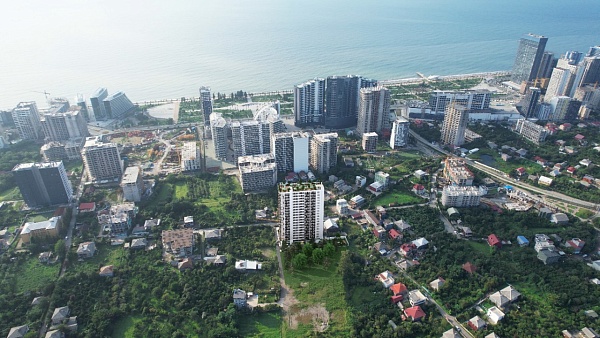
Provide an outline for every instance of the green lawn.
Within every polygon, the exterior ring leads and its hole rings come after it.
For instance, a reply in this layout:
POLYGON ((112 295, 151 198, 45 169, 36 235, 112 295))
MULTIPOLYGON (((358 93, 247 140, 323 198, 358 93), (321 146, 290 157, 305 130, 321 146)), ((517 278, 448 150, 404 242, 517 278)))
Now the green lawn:
MULTIPOLYGON (((330 326, 327 331, 332 336, 346 336, 351 332, 350 314, 348 305, 345 299, 346 294, 341 275, 337 270, 342 253, 345 249, 338 248, 336 253, 328 259, 328 263, 323 266, 313 266, 300 270, 293 271, 287 270, 285 273, 285 278, 286 284, 294 290, 294 296, 300 301, 301 307, 308 307, 323 304, 330 315, 330 326)), ((295 330, 291 330, 288 326, 286 329, 286 337, 289 330, 291 334, 302 331, 307 328, 311 330, 311 326, 304 325, 295 330)))
POLYGON ((60 262, 52 265, 46 265, 39 262, 37 256, 31 255, 27 260, 19 266, 16 276, 16 285, 18 292, 38 290, 48 284, 53 282, 57 279, 60 268, 60 262))
POLYGON ((121 246, 113 246, 106 244, 97 244, 97 249, 96 254, 92 257, 81 262, 77 261, 67 270, 74 272, 98 272, 100 267, 106 265, 113 265, 117 268, 126 262, 128 252, 121 246))
POLYGON ((16 187, 9 189, 5 190, 0 193, 0 201, 20 200, 22 199, 22 195, 21 194, 18 187, 16 187))
POLYGON ((185 182, 179 182, 175 184, 174 188, 174 195, 175 199, 183 199, 187 198, 188 193, 189 189, 185 182))
POLYGON ((281 331, 282 321, 280 312, 269 312, 267 313, 260 313, 241 316, 239 324, 240 335, 244 337, 259 337, 263 338, 274 337, 281 337, 281 331))
POLYGON ((485 242, 482 242, 468 241, 468 243, 472 248, 475 251, 487 256, 491 255, 493 249, 485 242))
POLYGON ((118 338, 134 338, 134 327, 137 322, 141 321, 142 317, 140 316, 128 316, 123 318, 116 323, 115 323, 113 332, 111 337, 118 338))
POLYGON ((387 206, 392 203, 396 203, 398 205, 408 204, 415 203, 415 204, 428 202, 427 200, 419 197, 411 193, 398 192, 394 191, 395 192, 384 193, 374 200, 374 204, 377 205, 387 206))

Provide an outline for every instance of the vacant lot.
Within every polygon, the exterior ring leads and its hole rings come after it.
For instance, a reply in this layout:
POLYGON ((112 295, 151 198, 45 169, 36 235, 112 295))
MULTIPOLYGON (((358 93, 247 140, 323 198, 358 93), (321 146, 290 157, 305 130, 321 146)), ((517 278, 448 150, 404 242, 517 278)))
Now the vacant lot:
POLYGON ((47 265, 40 263, 37 257, 32 254, 28 259, 19 266, 16 276, 16 286, 18 291, 21 292, 38 290, 43 287, 51 283, 57 279, 60 267, 59 263, 51 265, 47 265))
POLYGON ((282 324, 280 312, 269 312, 242 316, 240 322, 240 335, 244 337, 251 337, 272 338, 281 337, 281 328, 282 324))

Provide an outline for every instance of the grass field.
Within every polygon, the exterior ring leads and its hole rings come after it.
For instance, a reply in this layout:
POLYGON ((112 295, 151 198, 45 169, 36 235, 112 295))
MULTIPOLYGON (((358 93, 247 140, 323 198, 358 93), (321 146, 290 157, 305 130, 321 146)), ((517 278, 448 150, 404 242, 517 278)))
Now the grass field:
POLYGON ((113 332, 111 337, 118 338, 134 338, 134 327, 137 322, 141 321, 141 317, 137 316, 128 316, 123 318, 116 323, 115 323, 113 332))
POLYGON ((16 285, 18 292, 37 290, 54 281, 58 278, 58 274, 60 269, 60 263, 49 265, 41 264, 36 256, 31 255, 26 262, 25 262, 19 267, 19 271, 16 275, 16 285))
POLYGON ((174 195, 175 199, 183 199, 187 198, 187 196, 189 189, 185 182, 178 182, 178 183, 174 185, 174 195))
POLYGON ((124 262, 126 261, 128 252, 120 246, 113 246, 105 244, 101 245, 97 244, 97 250, 95 256, 81 262, 77 261, 73 263, 72 267, 70 267, 68 271, 77 272, 98 272, 100 267, 106 265, 114 265, 116 269, 124 262))
POLYGON ((386 206, 392 203, 395 203, 399 205, 415 203, 415 204, 428 202, 426 199, 419 198, 419 197, 411 193, 398 192, 394 191, 394 192, 385 193, 379 196, 374 202, 377 206, 378 205, 386 206))
MULTIPOLYGON (((286 284, 294 290, 294 296, 299 300, 302 307, 309 307, 322 304, 327 310, 330 316, 330 325, 326 332, 331 336, 342 337, 346 336, 351 332, 350 314, 348 306, 345 299, 345 291, 341 275, 337 270, 342 253, 338 247, 338 251, 330 258, 324 266, 312 266, 301 270, 291 271, 286 271, 285 276, 286 284)), ((312 330, 310 323, 299 323, 304 325, 300 325, 297 330, 286 329, 292 336, 298 332, 299 336, 304 336, 312 330), (309 328, 308 332, 302 331, 309 328)))
POLYGON ((282 321, 280 312, 268 312, 242 316, 240 322, 239 328, 241 336, 246 337, 276 338, 277 337, 281 337, 281 331, 282 321))
POLYGON ((22 195, 21 194, 18 187, 16 187, 9 189, 5 190, 0 193, 0 201, 20 200, 22 199, 22 195))
POLYGON ((492 250, 488 244, 484 242, 482 242, 468 241, 468 243, 472 248, 475 251, 484 255, 489 256, 491 255, 492 251, 492 250))

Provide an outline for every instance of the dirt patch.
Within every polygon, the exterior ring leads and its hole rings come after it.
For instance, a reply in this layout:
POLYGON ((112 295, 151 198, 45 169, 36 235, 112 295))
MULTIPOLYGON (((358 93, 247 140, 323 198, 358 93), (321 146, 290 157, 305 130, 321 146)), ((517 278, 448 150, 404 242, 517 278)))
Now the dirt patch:
POLYGON ((329 324, 331 318, 329 312, 325 309, 324 304, 321 304, 299 310, 297 309, 292 309, 291 313, 287 314, 288 318, 286 318, 291 329, 297 329, 298 324, 309 325, 307 324, 312 324, 315 331, 322 332, 326 330, 329 324))

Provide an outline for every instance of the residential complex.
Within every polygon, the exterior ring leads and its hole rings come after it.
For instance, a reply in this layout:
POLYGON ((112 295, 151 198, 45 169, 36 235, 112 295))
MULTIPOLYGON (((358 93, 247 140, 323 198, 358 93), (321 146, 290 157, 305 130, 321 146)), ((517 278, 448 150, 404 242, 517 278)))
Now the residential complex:
POLYGON ((374 80, 362 78, 361 76, 351 75, 346 76, 329 76, 326 81, 325 102, 324 124, 326 128, 337 129, 348 128, 356 126, 358 114, 359 100, 359 92, 361 88, 375 87, 377 83, 374 80))
POLYGON ((451 102, 464 106, 471 110, 482 110, 489 109, 492 93, 487 90, 474 90, 452 91, 440 91, 436 90, 431 93, 429 99, 429 105, 432 112, 439 113, 444 113, 451 102))
POLYGON ((197 146, 196 142, 185 142, 181 148, 180 165, 182 171, 193 171, 202 169, 202 164, 200 150, 197 146))
POLYGON ((141 170, 139 166, 134 166, 126 168, 121 181, 121 186, 123 193, 123 197, 125 201, 137 202, 141 201, 142 196, 144 191, 144 183, 141 170))
POLYGON ((274 186, 277 181, 277 167, 274 156, 273 154, 262 154, 262 155, 240 156, 238 160, 239 178, 242 189, 245 193, 252 192, 257 192, 266 190, 274 186))
POLYGON ((409 125, 410 125, 408 120, 402 117, 397 117, 392 123, 391 135, 390 140, 390 146, 392 149, 396 149, 400 147, 406 147, 408 144, 409 129, 409 125))
POLYGON ((390 93, 387 88, 379 86, 380 87, 362 88, 360 91, 360 96, 358 118, 356 132, 361 136, 366 133, 374 132, 381 133, 385 129, 389 129, 390 101, 391 103, 390 93))
POLYGON ((40 121, 45 137, 45 141, 66 141, 71 139, 88 137, 89 134, 86 122, 82 115, 79 111, 69 111, 69 112, 49 114, 44 114, 40 121))
POLYGON ((315 134, 310 141, 310 165, 317 173, 327 173, 329 169, 335 167, 337 163, 337 157, 338 135, 337 133, 330 133, 326 134, 315 134))
POLYGON ((467 126, 470 110, 464 106, 456 104, 451 104, 446 107, 446 112, 441 132, 441 142, 446 145, 461 146, 464 142, 465 131, 467 126))
POLYGON ((524 99, 521 114, 526 118, 532 118, 536 116, 538 106, 541 94, 541 90, 536 87, 529 87, 526 95, 524 99))
POLYGON ((250 121, 233 121, 230 126, 232 135, 232 140, 234 155, 234 160, 241 156, 245 156, 263 154, 270 152, 270 127, 268 123, 264 123, 254 120, 250 121))
POLYGON ((472 186, 474 178, 474 174, 469 170, 464 160, 451 157, 448 157, 444 162, 444 168, 443 173, 445 178, 455 185, 462 186, 472 186))
POLYGON ((167 230, 162 230, 162 242, 164 250, 168 253, 181 257, 186 257, 192 255, 194 248, 194 236, 193 229, 189 228, 183 228, 185 229, 167 230))
POLYGON ((318 241, 323 239, 324 205, 324 187, 322 183, 298 183, 284 184, 280 183, 278 188, 279 194, 280 231, 279 236, 280 240, 290 244, 295 242, 310 241, 318 241))
POLYGON ((316 78, 294 87, 294 103, 295 125, 297 126, 316 125, 322 123, 324 111, 325 79, 321 78, 316 78))
POLYGON ((364 151, 368 153, 372 153, 376 152, 377 145, 378 139, 378 134, 374 132, 369 132, 371 133, 364 133, 362 136, 362 147, 364 151))
POLYGON ((210 126, 215 156, 218 159, 223 160, 227 160, 227 150, 229 146, 227 136, 227 121, 223 118, 221 114, 217 113, 211 113, 210 116, 210 126))
POLYGON ((469 207, 478 206, 480 203, 480 198, 488 193, 485 187, 467 186, 456 186, 450 185, 443 188, 441 201, 443 206, 450 207, 469 207))
POLYGON ((39 111, 35 102, 20 102, 12 111, 12 118, 21 139, 26 140, 37 140, 42 138, 42 134, 39 111))
POLYGON ((45 163, 29 163, 19 164, 12 169, 13 176, 26 204, 30 207, 35 207, 60 204, 66 204, 71 202, 73 195, 73 191, 64 166, 62 162, 47 162, 45 163))
POLYGON ((88 176, 91 180, 96 182, 109 181, 119 181, 123 173, 123 165, 117 145, 114 143, 106 143, 102 141, 102 137, 90 137, 87 138, 82 151, 82 156, 86 172, 88 176))
POLYGON ((544 53, 546 44, 548 39, 546 37, 532 34, 528 34, 520 39, 516 57, 511 74, 511 81, 519 85, 523 82, 528 82, 533 80, 537 77, 544 53))
POLYGON ((308 171, 309 157, 309 135, 304 132, 291 132, 272 135, 271 140, 271 151, 274 155, 277 166, 277 170, 280 172, 291 172, 308 171))
POLYGON ((544 141, 549 133, 547 129, 542 126, 535 123, 526 119, 519 119, 516 124, 515 131, 521 135, 526 139, 536 144, 539 144, 544 141))
POLYGON ((206 125, 210 125, 210 116, 213 112, 212 100, 211 91, 210 87, 200 87, 199 91, 201 103, 201 108, 204 120, 204 124, 206 125))

